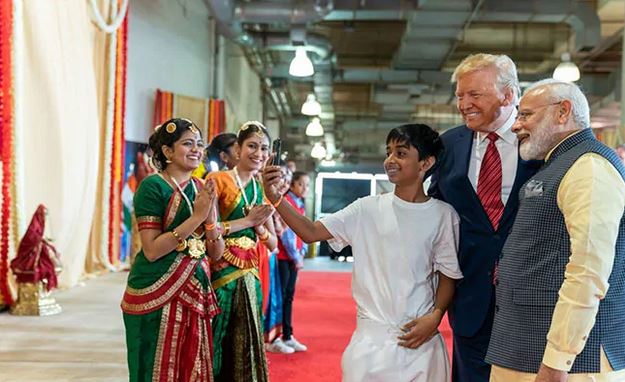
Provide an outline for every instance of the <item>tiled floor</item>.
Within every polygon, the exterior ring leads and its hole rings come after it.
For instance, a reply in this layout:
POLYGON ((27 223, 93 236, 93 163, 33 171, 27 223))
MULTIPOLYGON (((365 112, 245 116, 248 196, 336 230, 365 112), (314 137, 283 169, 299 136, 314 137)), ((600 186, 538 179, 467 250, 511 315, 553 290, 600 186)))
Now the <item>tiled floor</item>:
POLYGON ((85 282, 84 286, 79 286, 55 294, 57 300, 63 309, 62 313, 54 316, 40 317, 13 316, 6 312, 0 314, 0 381, 6 382, 13 381, 96 381, 107 382, 127 380, 124 333, 119 305, 128 273, 108 274, 85 282))
MULTIPOLYGON (((31 317, 13 316, 6 312, 0 314, 0 382, 75 381, 87 381, 110 382, 127 380, 126 355, 123 324, 119 305, 126 281, 127 272, 102 275, 81 285, 66 291, 55 292, 55 297, 64 310, 60 315, 45 317, 31 317)), ((352 264, 335 261, 328 258, 306 259, 304 271, 351 271, 352 264)))

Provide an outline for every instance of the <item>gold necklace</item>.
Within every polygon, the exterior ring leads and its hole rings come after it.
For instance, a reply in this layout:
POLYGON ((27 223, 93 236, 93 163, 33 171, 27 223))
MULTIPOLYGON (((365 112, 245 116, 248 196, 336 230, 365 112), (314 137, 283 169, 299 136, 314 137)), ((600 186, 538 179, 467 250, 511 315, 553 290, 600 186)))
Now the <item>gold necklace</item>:
POLYGON ((255 180, 252 175, 251 181, 253 185, 253 198, 251 204, 248 200, 241 180, 238 173, 236 165, 233 169, 234 177, 235 175, 235 180, 244 200, 245 205, 243 209, 244 216, 247 216, 253 207, 256 202, 257 196, 257 189, 255 180))
MULTIPOLYGON (((192 231, 191 238, 184 241, 179 244, 176 249, 180 252, 188 247, 188 252, 190 257, 197 259, 201 258, 206 252, 206 248, 205 244, 203 240, 201 240, 202 235, 198 235, 192 231)), ((183 191, 179 184, 174 177, 167 173, 169 177, 176 186, 177 190, 179 191, 186 202, 191 214, 193 214, 193 206, 189 198, 183 191)), ((188 181, 190 181, 194 191, 194 193, 197 197, 198 191, 196 185, 192 178, 188 181)))

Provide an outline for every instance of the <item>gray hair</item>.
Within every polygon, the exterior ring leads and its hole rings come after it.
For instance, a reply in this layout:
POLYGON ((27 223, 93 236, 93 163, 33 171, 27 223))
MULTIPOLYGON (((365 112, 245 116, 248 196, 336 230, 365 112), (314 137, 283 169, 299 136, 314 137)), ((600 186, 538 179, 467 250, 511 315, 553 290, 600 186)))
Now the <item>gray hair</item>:
POLYGON ((547 89, 547 101, 551 103, 555 103, 567 100, 571 102, 572 108, 571 112, 575 126, 580 129, 590 128, 590 110, 587 98, 579 87, 573 83, 549 78, 537 82, 528 87, 524 94, 543 88, 547 89))
POLYGON ((481 53, 467 56, 456 68, 452 74, 451 81, 453 83, 457 82, 459 78, 468 73, 488 68, 494 68, 497 73, 497 85, 501 90, 508 89, 512 90, 513 94, 513 102, 517 104, 520 96, 520 88, 516 66, 510 57, 506 55, 496 55, 481 53))

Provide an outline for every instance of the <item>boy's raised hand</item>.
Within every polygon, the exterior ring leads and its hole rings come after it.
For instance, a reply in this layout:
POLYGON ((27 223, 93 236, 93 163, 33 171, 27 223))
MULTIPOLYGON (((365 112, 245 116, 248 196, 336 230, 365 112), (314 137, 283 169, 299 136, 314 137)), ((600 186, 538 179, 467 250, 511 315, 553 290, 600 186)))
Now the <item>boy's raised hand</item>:
POLYGON ((281 196, 279 191, 282 183, 282 173, 280 167, 271 165, 274 155, 272 154, 265 163, 262 173, 263 186, 266 197, 273 203, 275 203, 279 200, 281 196))

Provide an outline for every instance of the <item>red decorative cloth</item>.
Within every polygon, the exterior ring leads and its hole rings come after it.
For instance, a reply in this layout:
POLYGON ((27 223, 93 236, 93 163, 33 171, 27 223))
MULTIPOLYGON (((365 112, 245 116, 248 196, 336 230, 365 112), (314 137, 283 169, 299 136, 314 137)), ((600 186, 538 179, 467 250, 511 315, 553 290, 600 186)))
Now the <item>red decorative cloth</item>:
POLYGON ((46 209, 44 205, 39 205, 32 219, 26 232, 19 245, 17 256, 11 261, 10 266, 17 279, 18 283, 33 283, 47 279, 47 289, 50 290, 57 286, 57 278, 55 269, 55 265, 59 263, 59 256, 55 248, 44 238, 46 209))

